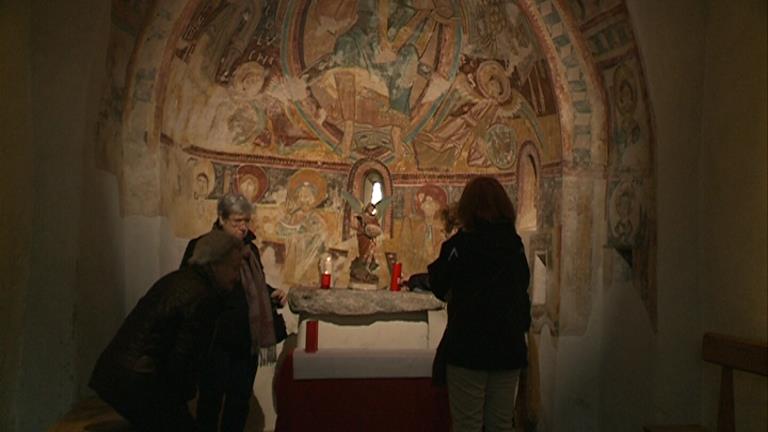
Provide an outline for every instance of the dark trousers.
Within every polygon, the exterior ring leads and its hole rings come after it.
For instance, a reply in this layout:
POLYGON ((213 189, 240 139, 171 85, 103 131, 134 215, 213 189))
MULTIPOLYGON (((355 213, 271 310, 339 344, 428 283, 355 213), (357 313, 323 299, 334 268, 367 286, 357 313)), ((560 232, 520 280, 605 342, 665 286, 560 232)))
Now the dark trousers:
POLYGON ((174 390, 157 382, 157 377, 149 374, 129 373, 124 373, 120 378, 112 381, 110 388, 96 393, 140 432, 151 432, 198 431, 197 426, 189 411, 186 403, 174 390))
POLYGON ((200 377, 197 407, 197 419, 199 426, 203 432, 216 432, 219 421, 219 415, 221 411, 221 432, 243 432, 248 415, 250 400, 253 393, 252 388, 258 365, 257 357, 248 353, 227 351, 222 347, 214 344, 209 355, 204 361, 200 377))

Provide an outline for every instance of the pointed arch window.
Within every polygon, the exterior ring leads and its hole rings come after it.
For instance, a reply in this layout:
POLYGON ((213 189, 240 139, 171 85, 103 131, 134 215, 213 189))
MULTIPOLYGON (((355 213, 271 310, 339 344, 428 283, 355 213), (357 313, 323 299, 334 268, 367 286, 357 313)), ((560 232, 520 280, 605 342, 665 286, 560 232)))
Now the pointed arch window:
POLYGON ((535 231, 537 227, 537 206, 538 184, 538 171, 535 157, 532 152, 526 152, 521 155, 521 159, 518 168, 518 203, 517 226, 519 231, 535 231))

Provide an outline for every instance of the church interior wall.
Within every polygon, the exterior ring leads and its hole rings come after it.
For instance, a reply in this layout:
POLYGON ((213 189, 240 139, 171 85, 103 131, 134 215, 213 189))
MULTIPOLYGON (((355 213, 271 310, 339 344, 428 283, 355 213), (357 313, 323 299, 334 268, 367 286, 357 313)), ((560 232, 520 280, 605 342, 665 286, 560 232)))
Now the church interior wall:
MULTIPOLYGON (((737 4, 713 1, 703 2, 628 2, 645 62, 657 129, 659 221, 658 268, 659 292, 659 332, 652 341, 641 341, 636 345, 647 344, 654 354, 637 357, 627 373, 652 366, 653 421, 660 423, 695 422, 697 418, 710 429, 715 429, 719 386, 719 367, 700 362, 702 333, 712 331, 760 340, 766 340, 766 222, 766 177, 765 88, 765 2, 744 1, 737 4), (687 390, 700 388, 699 394, 687 390)), ((764 430, 766 387, 759 377, 736 374, 737 430, 764 430)), ((621 339, 622 351, 640 333, 627 331, 621 339)), ((622 316, 623 328, 628 331, 634 321, 622 316)), ((606 310, 629 310, 610 306, 606 310)))
POLYGON ((4 103, 0 105, 0 127, 4 135, 0 152, 0 169, 3 173, 0 185, 0 202, 3 206, 0 215, 0 244, 4 248, 0 265, 0 346, 0 380, 4 389, 0 394, 0 430, 12 430, 17 414, 14 392, 7 389, 17 389, 21 361, 23 324, 25 310, 25 294, 29 281, 31 249, 27 246, 32 232, 32 224, 22 222, 32 219, 34 213, 33 200, 29 199, 35 189, 27 174, 33 171, 34 151, 32 145, 32 126, 29 114, 31 103, 29 92, 31 78, 29 73, 32 52, 28 41, 30 37, 30 6, 25 2, 17 2, 7 7, 0 15, 0 56, 3 60, 0 70, 0 83, 13 82, 13 86, 3 85, 4 103))
MULTIPOLYGON (((703 85, 700 93, 702 110, 701 145, 698 158, 699 180, 698 220, 699 236, 697 267, 701 297, 702 332, 715 332, 737 335, 765 341, 768 337, 765 306, 768 302, 768 269, 766 221, 768 194, 766 190, 768 170, 766 166, 768 143, 766 100, 768 93, 766 18, 768 11, 765 1, 745 1, 741 8, 729 8, 727 2, 710 1, 703 85)), ((734 376, 737 430, 764 430, 768 421, 768 388, 764 377, 738 372, 734 376)), ((716 425, 717 395, 720 379, 720 368, 705 364, 702 373, 702 417, 708 425, 716 425)))
MULTIPOLYGON (((619 282, 606 286, 604 311, 606 315, 602 369, 606 375, 601 384, 603 388, 603 426, 608 430, 624 423, 625 416, 638 426, 644 423, 695 423, 699 414, 699 402, 697 393, 681 390, 699 388, 701 338, 698 283, 695 257, 686 251, 697 242, 697 226, 689 222, 696 219, 695 200, 698 192, 695 183, 699 174, 695 163, 700 137, 700 113, 698 95, 701 90, 701 69, 703 62, 701 31, 705 24, 705 5, 695 1, 669 3, 636 1, 628 3, 646 72, 657 134, 656 161, 658 204, 658 333, 654 334, 638 315, 638 307, 626 290, 626 284, 619 282)), ((612 268, 606 271, 614 281, 622 281, 621 273, 628 271, 618 256, 614 254, 608 258, 612 268)))
MULTIPOLYGON (((109 6, 99 2, 82 2, 75 4, 48 4, 44 2, 18 2, 27 4, 23 14, 11 18, 19 29, 18 35, 2 39, 17 53, 29 52, 24 65, 24 79, 4 84, 4 88, 16 88, 28 97, 28 104, 13 104, 30 123, 28 138, 13 142, 3 141, 3 147, 24 153, 31 163, 8 168, 4 172, 23 171, 23 176, 6 183, 18 194, 10 201, 3 200, 3 215, 14 216, 3 228, 23 235, 18 252, 12 249, 10 257, 28 258, 29 276, 22 287, 18 318, 11 315, 11 328, 18 332, 17 341, 10 347, 18 347, 19 359, 13 374, 3 374, 3 393, 10 396, 8 417, 3 416, 3 430, 44 430, 78 398, 84 368, 92 367, 94 356, 107 336, 98 337, 100 331, 112 333, 125 307, 111 307, 110 300, 122 296, 119 273, 109 267, 89 268, 88 260, 115 256, 118 250, 108 239, 115 235, 115 215, 101 213, 99 199, 114 197, 112 190, 100 197, 92 193, 108 180, 89 167, 88 152, 92 145, 103 77, 109 6), (8 211, 17 208, 21 211, 27 206, 31 207, 29 214, 8 211)), ((18 273, 15 268, 3 272, 4 276, 18 273)))
MULTIPOLYGON (((257 233, 273 242, 274 261, 283 253, 280 236, 271 236, 280 224, 280 200, 285 200, 293 176, 329 192, 328 199, 309 210, 330 228, 327 237, 337 250, 356 248, 343 238, 343 197, 335 196, 356 156, 345 160, 322 143, 292 142, 293 146, 252 147, 258 158, 216 154, 244 147, 220 143, 248 131, 227 128, 203 131, 166 129, 161 119, 172 114, 171 102, 184 103, 184 60, 174 54, 166 84, 172 89, 159 112, 152 107, 158 100, 151 63, 162 56, 133 57, 134 44, 148 43, 140 24, 157 11, 150 1, 112 2, 86 0, 68 3, 18 2, 0 14, 0 51, 9 61, 0 70, 18 84, 2 94, 21 110, 1 110, 3 123, 21 125, 2 138, 2 246, 15 260, 2 260, 2 280, 0 381, 14 391, 0 393, 0 430, 43 430, 76 401, 92 395, 86 384, 94 361, 125 315, 156 278, 177 267, 187 239, 208 229, 214 217, 212 188, 237 185, 237 177, 271 181, 275 188, 258 191, 257 220, 269 228, 257 233), (255 166, 264 161, 289 160, 299 158, 324 160, 323 170, 304 163, 255 166), (196 200, 192 174, 207 174, 207 200, 196 200), (140 194, 157 191, 153 200, 140 194)), ((640 430, 641 424, 702 421, 713 428, 720 371, 699 361, 702 332, 717 331, 766 340, 766 231, 765 20, 765 3, 747 0, 732 8, 723 2, 627 0, 626 5, 637 40, 640 62, 633 65, 647 83, 648 119, 655 134, 653 165, 656 195, 650 199, 657 213, 656 323, 636 288, 632 267, 609 242, 610 182, 599 176, 576 177, 573 186, 590 199, 577 211, 589 230, 576 232, 572 245, 587 245, 586 296, 566 292, 557 308, 568 325, 557 328, 550 322, 536 337, 539 355, 540 431, 640 430)), ((544 243, 559 251, 554 225, 573 208, 562 203, 565 181, 551 167, 573 156, 565 142, 579 146, 571 129, 560 130, 571 107, 541 118, 537 125, 515 118, 504 124, 517 133, 518 144, 544 137, 540 144, 542 208, 537 209, 549 233, 544 243)), ((438 169, 417 180, 409 180, 408 169, 390 164, 399 201, 393 207, 392 233, 402 233, 404 215, 424 214, 418 206, 436 185, 442 192, 431 199, 457 200, 464 177, 448 178, 438 169)), ((760 430, 765 424, 765 382, 736 374, 738 430, 760 430)), ((255 386, 265 426, 273 423, 270 368, 261 368, 255 386)), ((481 172, 500 174, 514 197, 517 178, 505 160, 477 170, 463 161, 456 167, 464 175, 481 172)), ((580 6, 585 18, 600 1, 520 1, 532 11, 549 2, 560 12, 580 6)), ((275 286, 311 276, 279 270, 267 271, 275 286)), ((595 94, 588 96, 595 117, 612 115, 609 106, 595 94)), ((611 156, 585 146, 577 155, 591 154, 597 162, 611 156)), ((596 119, 594 141, 612 139, 596 119)), ((197 100, 222 98, 221 89, 213 86, 197 100)), ((167 8, 193 14, 182 1, 165 3, 167 8)), ((536 97, 537 102, 553 103, 558 90, 536 97)), ((557 273, 558 289, 569 290, 569 279, 557 273)), ((424 228, 420 224, 410 237, 424 242, 424 228)), ((226 105, 222 109, 242 121, 236 108, 226 105)), ((284 128, 285 137, 307 132, 284 128)), ((550 79, 557 80, 562 71, 552 68, 550 79)), ((593 82, 607 84, 608 71, 593 82)), ((575 95, 560 93, 559 104, 575 95)), ((432 169, 443 162, 433 154, 432 169)), ((601 3, 603 8, 618 4, 618 0, 601 3)), ((169 18, 155 13, 155 21, 169 18)))

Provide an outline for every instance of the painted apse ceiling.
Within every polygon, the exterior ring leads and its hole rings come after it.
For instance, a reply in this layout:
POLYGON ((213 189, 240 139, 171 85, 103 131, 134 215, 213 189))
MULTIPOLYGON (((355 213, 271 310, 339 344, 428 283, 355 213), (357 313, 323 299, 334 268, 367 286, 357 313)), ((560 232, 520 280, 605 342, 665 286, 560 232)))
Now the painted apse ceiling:
POLYGON ((338 285, 344 285, 357 250, 352 197, 364 202, 371 179, 380 180, 387 203, 379 216, 382 232, 375 245, 381 282, 388 280, 387 261, 401 261, 407 274, 426 270, 445 238, 439 211, 459 198, 464 183, 475 174, 493 174, 504 184, 523 216, 531 261, 537 255, 547 268, 546 302, 537 306, 537 317, 555 332, 582 333, 589 315, 593 248, 593 229, 605 229, 599 237, 628 262, 627 282, 636 287, 655 324, 655 204, 652 165, 653 138, 641 64, 623 1, 481 0, 197 0, 183 1, 113 0, 113 24, 107 68, 111 77, 99 121, 98 165, 118 175, 123 213, 167 217, 176 236, 187 239, 209 229, 214 219, 216 200, 225 192, 240 191, 255 204, 254 229, 271 279, 284 286, 316 285, 320 254, 333 256, 338 285))

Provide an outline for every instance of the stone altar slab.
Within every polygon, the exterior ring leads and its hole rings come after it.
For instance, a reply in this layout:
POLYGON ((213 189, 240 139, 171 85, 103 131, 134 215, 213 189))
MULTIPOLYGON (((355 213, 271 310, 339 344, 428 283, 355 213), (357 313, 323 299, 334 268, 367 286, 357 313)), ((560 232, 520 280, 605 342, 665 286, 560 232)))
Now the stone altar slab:
POLYGON ((368 291, 333 289, 299 288, 292 288, 288 294, 288 303, 292 312, 302 315, 325 315, 356 316, 430 311, 444 309, 446 304, 430 293, 419 293, 402 291, 396 292, 385 290, 368 291))

